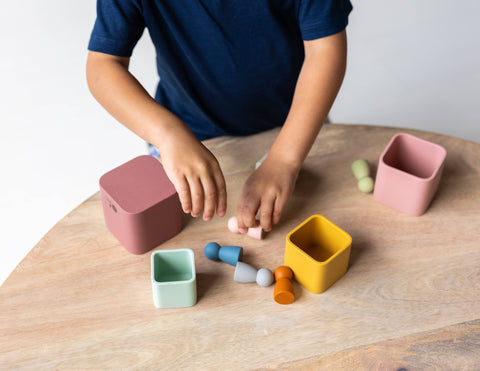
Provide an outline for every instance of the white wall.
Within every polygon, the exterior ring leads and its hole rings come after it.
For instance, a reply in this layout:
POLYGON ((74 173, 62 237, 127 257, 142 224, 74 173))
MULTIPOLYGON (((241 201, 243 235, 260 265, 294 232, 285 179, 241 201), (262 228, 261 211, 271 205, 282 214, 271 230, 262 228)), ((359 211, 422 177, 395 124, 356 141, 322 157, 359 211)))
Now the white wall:
MULTIPOLYGON (((144 143, 113 120, 90 96, 85 81, 86 47, 95 16, 95 0, 0 1, 0 123, 1 127, 0 146, 0 284, 4 281, 21 260, 52 226, 78 204, 97 191, 99 177, 108 170, 146 151, 144 143)), ((474 18, 480 13, 480 2, 473 0, 443 1, 425 0, 421 2, 411 0, 397 1, 355 1, 349 29, 349 67, 345 82, 331 115, 332 121, 411 127, 453 135, 480 142, 479 70, 480 62, 479 27, 474 18)), ((145 36, 137 47, 131 68, 151 93, 155 90, 155 71, 152 47, 145 36)))
POLYGON ((479 0, 410 0, 396 1, 374 0, 353 0, 354 7, 349 28, 349 64, 346 79, 331 113, 334 122, 358 123, 415 128, 442 133, 480 142, 480 24, 478 20, 480 5, 479 0))
MULTIPOLYGON (((145 143, 113 120, 90 95, 85 80, 85 65, 89 35, 95 18, 95 0, 0 1, 0 123, 1 127, 0 146, 0 284, 4 281, 14 268, 49 229, 73 208, 98 190, 98 180, 103 173, 138 155, 146 153, 145 143)), ((139 46, 139 57, 132 62, 132 68, 140 77, 154 75, 154 61, 150 57, 154 52, 145 39, 139 46)), ((153 78, 147 87, 151 92, 154 88, 155 82, 153 78)))

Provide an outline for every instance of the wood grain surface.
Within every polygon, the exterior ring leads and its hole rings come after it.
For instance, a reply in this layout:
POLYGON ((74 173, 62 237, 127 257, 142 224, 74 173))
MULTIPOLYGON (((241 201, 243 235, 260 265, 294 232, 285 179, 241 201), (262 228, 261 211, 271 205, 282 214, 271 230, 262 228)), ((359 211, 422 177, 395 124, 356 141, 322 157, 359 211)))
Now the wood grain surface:
POLYGON ((207 222, 186 216, 182 232, 156 249, 192 248, 196 254, 198 303, 190 308, 158 309, 153 305, 150 275, 150 253, 136 256, 125 251, 105 227, 99 193, 95 194, 62 219, 31 251, 0 288, 0 369, 293 369, 360 369, 371 370, 428 369, 479 370, 480 363, 480 144, 432 133, 393 128, 332 124, 323 128, 303 167, 294 193, 279 224, 261 241, 228 232, 227 218, 235 213, 236 203, 243 183, 274 140, 277 130, 242 138, 218 138, 205 142, 219 160, 226 177, 228 196, 228 216, 207 222), (349 233, 353 239, 349 271, 324 293, 315 296, 294 281, 296 301, 288 306, 273 302, 273 286, 265 288, 254 284, 240 284, 233 281, 234 267, 207 259, 203 254, 205 244, 214 240, 222 245, 244 246, 244 261, 256 267, 274 269, 283 263, 286 234, 312 214, 321 214, 349 233), (401 130, 445 146, 448 154, 439 190, 426 214, 415 218, 377 203, 372 195, 359 192, 349 166, 356 158, 366 158, 374 175, 379 156, 392 136, 401 130))

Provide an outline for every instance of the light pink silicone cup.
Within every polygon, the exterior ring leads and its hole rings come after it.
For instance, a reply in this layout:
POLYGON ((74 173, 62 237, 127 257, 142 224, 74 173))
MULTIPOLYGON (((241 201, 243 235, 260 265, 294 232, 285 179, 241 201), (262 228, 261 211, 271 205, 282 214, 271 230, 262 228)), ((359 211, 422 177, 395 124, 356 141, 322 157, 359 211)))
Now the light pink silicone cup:
POLYGON ((374 198, 381 203, 410 215, 419 216, 425 213, 438 188, 447 152, 442 146, 405 133, 397 133, 391 140, 379 159, 374 191, 374 198))
POLYGON ((143 254, 179 233, 182 227, 182 211, 178 195, 173 185, 168 178, 160 162, 151 156, 144 155, 135 158, 125 163, 103 175, 100 180, 100 190, 106 226, 119 241, 126 250, 134 254, 143 254))

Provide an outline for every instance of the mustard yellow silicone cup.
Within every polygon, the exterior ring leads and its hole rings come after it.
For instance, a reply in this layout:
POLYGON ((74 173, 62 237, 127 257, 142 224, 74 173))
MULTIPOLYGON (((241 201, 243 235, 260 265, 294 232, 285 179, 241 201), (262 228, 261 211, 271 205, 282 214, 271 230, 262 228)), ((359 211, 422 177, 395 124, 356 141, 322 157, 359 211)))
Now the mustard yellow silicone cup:
POLYGON ((292 269, 295 279, 302 285, 312 293, 317 294, 324 292, 334 283, 345 274, 348 268, 352 239, 350 235, 341 229, 325 217, 320 215, 313 215, 307 219, 288 234, 286 238, 286 244, 284 260, 284 264, 292 269))

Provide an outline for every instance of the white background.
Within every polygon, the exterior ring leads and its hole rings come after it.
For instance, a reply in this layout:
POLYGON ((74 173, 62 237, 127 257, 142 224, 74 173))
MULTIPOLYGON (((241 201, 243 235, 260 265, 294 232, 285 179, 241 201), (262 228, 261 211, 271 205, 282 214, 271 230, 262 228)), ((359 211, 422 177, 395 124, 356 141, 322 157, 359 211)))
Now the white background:
MULTIPOLYGON (((98 190, 98 179, 105 172, 146 151, 144 142, 114 121, 91 97, 85 82, 85 64, 88 39, 95 17, 95 0, 0 1, 0 125, 0 284, 4 281, 16 266, 49 229, 73 208, 98 190)), ((350 18, 349 35, 349 65, 345 81, 331 114, 332 122, 371 124, 415 128, 442 133, 480 142, 480 27, 478 21, 480 3, 476 0, 429 0, 417 1, 353 0, 355 9, 350 18)), ((135 50, 131 69, 150 93, 154 91, 156 80, 153 49, 146 33, 135 50)))

